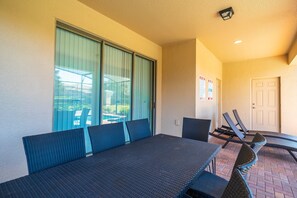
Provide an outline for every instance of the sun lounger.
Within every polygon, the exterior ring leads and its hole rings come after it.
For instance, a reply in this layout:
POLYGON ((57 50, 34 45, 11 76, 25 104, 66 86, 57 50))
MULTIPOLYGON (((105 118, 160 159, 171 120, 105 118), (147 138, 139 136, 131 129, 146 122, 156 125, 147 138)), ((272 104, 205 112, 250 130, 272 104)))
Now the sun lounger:
MULTIPOLYGON (((242 140, 243 141, 247 143, 251 143, 253 138, 254 138, 254 134, 246 133, 240 131, 236 126, 230 117, 228 113, 224 113, 223 115, 228 124, 230 128, 231 129, 225 128, 226 129, 221 128, 217 129, 209 134, 211 135, 222 140, 226 140, 226 143, 221 147, 224 148, 229 142, 242 143, 242 140)), ((270 135, 266 136, 265 137, 267 141, 266 146, 275 148, 286 149, 295 160, 297 163, 297 158, 294 154, 293 152, 297 152, 297 142, 294 140, 289 139, 285 138, 281 138, 276 136, 268 136, 270 135)))
POLYGON ((234 109, 233 112, 235 118, 237 122, 237 126, 238 124, 240 128, 245 134, 253 134, 253 135, 258 132, 259 133, 263 135, 265 137, 275 137, 283 139, 291 140, 296 142, 297 144, 297 136, 290 135, 282 133, 277 132, 263 131, 252 130, 248 130, 243 123, 236 109, 234 109))

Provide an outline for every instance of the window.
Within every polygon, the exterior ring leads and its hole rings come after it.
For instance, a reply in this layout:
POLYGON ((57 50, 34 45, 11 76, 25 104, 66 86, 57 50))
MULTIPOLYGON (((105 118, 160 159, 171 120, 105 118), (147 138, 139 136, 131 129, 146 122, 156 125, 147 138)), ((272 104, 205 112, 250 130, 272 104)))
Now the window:
MULTIPOLYGON (((96 106, 96 102, 94 97, 98 88, 98 81, 96 77, 99 75, 100 61, 100 56, 101 47, 100 43, 65 30, 57 28, 56 33, 55 71, 54 94, 54 108, 53 131, 58 131, 76 128, 85 127, 92 124, 92 111, 96 106)), ((91 147, 89 138, 86 129, 85 131, 86 147, 87 151, 90 151, 91 147)))
MULTIPOLYGON (((114 45, 92 37, 79 31, 73 31, 68 28, 64 28, 65 25, 58 24, 56 31, 56 37, 54 91, 53 131, 59 131, 76 128, 85 128, 86 149, 87 153, 91 151, 90 141, 86 127, 92 125, 104 124, 116 122, 124 122, 133 119, 148 118, 153 128, 154 96, 154 61, 145 58, 130 51, 125 50, 114 45)), ((126 140, 129 140, 126 132, 126 140)))
MULTIPOLYGON (((113 47, 112 46, 104 45, 105 53, 104 53, 103 82, 103 91, 102 95, 103 97, 101 123, 106 124, 104 123, 124 122, 131 119, 131 90, 132 58, 132 54, 113 47)), ((127 141, 129 140, 127 132, 126 131, 125 136, 127 141)))
POLYGON ((153 111, 152 113, 154 99, 153 98, 154 94, 153 93, 153 82, 154 66, 153 62, 149 60, 139 56, 136 56, 135 60, 134 75, 133 97, 133 115, 132 117, 134 120, 139 119, 148 118, 151 124, 153 121, 153 111))

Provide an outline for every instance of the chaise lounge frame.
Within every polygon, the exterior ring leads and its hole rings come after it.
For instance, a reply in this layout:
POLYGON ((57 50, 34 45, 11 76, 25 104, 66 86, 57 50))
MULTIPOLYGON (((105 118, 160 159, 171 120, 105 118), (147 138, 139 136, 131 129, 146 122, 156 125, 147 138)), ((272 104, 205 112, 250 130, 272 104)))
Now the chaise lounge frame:
MULTIPOLYGON (((226 141, 222 147, 223 148, 225 148, 229 142, 240 143, 243 141, 250 144, 255 134, 255 132, 251 132, 251 133, 243 131, 240 131, 236 126, 230 117, 228 113, 224 113, 223 115, 229 126, 223 126, 225 127, 215 129, 213 132, 210 132, 210 135, 215 137, 226 141)), ((258 132, 261 134, 267 139, 267 142, 265 146, 276 148, 284 149, 288 151, 289 153, 294 159, 297 163, 297 158, 294 154, 293 152, 297 152, 297 141, 294 136, 283 134, 280 136, 276 135, 278 134, 273 134, 273 132, 264 133, 258 132)))

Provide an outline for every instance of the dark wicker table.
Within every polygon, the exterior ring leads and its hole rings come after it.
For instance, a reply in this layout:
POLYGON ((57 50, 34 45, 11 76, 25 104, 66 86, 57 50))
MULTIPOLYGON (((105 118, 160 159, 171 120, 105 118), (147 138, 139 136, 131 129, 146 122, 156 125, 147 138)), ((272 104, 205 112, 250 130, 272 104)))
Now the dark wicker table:
POLYGON ((143 140, 138 141, 88 157, 74 161, 52 168, 27 176, 0 184, 0 197, 130 197, 178 197, 183 195, 186 191, 193 178, 201 173, 221 149, 219 145, 160 134, 143 140))

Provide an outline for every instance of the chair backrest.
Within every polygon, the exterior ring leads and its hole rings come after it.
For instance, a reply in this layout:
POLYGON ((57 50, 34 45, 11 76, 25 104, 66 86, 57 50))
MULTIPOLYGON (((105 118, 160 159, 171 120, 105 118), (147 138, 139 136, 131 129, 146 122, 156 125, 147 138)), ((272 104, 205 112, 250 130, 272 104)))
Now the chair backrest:
POLYGON ((248 184, 245 179, 241 173, 238 169, 235 169, 232 174, 227 186, 224 191, 222 197, 223 198, 252 198, 253 196, 253 194, 248 184))
POLYGON ((131 142, 145 138, 152 136, 152 134, 150 130, 148 119, 141 119, 137 120, 127 121, 126 124, 130 138, 130 142, 131 142))
POLYGON ((77 129, 69 130, 66 131, 56 132, 42 134, 38 135, 28 136, 22 138, 26 156, 29 174, 36 172, 68 162, 74 160, 85 157, 85 147, 84 132, 82 128, 77 129))
POLYGON ((183 119, 182 136, 184 138, 192 139, 201 141, 208 142, 208 138, 211 121, 212 120, 204 119, 188 118, 184 117, 183 119))
POLYGON ((254 153, 258 153, 261 148, 267 143, 267 141, 265 137, 259 133, 256 133, 253 139, 251 144, 251 148, 256 152, 254 153))
POLYGON ((244 175, 251 169, 253 165, 255 165, 258 159, 257 155, 255 152, 248 144, 244 143, 243 143, 241 148, 234 165, 233 170, 233 172, 236 168, 240 170, 243 175, 244 175))
POLYGON ((230 127, 233 131, 238 137, 241 141, 243 141, 244 135, 236 126, 232 120, 227 112, 223 114, 223 116, 230 127))
POLYGON ((248 130, 243 123, 240 117, 239 116, 239 115, 236 109, 234 109, 233 112, 235 118, 238 124, 245 134, 246 133, 248 132, 248 130))
POLYGON ((88 127, 88 130, 91 142, 92 148, 92 152, 95 153, 102 152, 102 151, 117 147, 125 144, 125 138, 124 133, 123 122, 119 122, 119 123, 106 124, 102 125, 92 126, 88 127))

